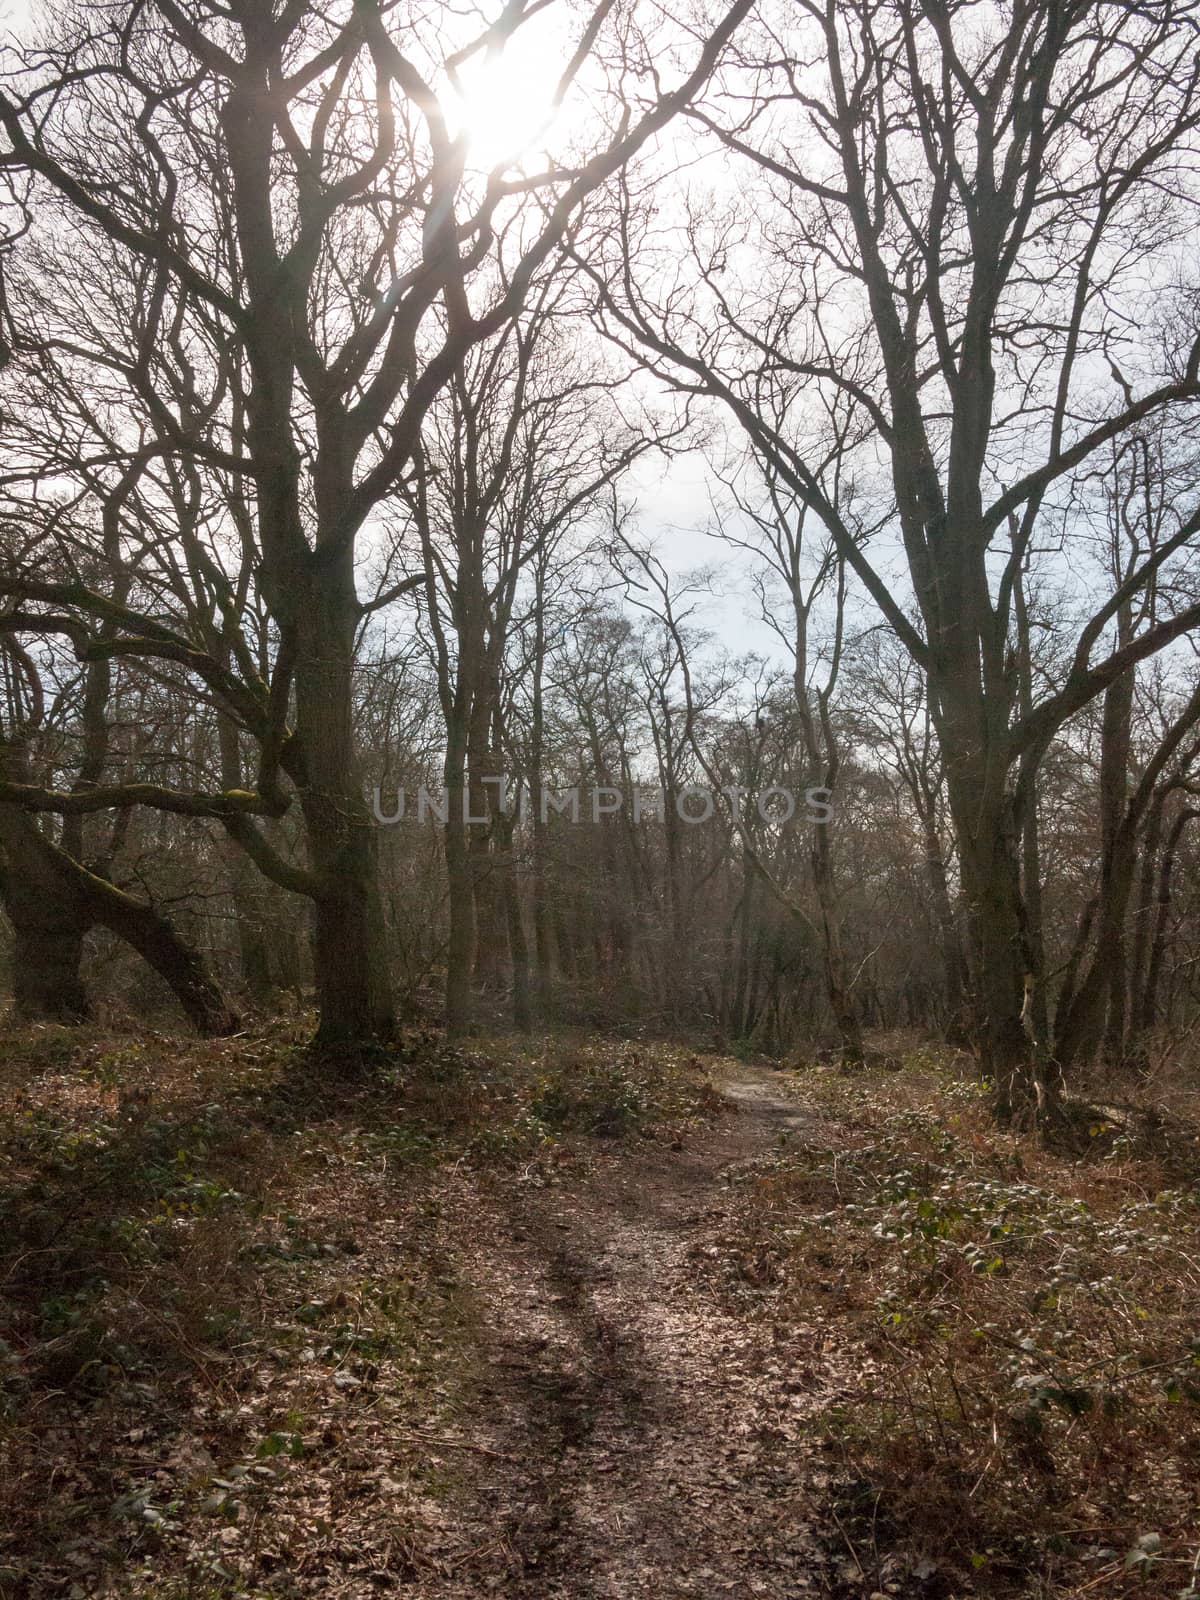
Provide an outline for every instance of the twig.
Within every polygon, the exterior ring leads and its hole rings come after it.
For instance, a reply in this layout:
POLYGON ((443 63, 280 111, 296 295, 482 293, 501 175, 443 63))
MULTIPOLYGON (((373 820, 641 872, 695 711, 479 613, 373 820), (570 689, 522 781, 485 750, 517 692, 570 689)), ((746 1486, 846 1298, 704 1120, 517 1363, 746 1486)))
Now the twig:
POLYGON ((1093 1579, 1081 1587, 1077 1592, 1082 1594, 1117 1575, 1123 1570, 1119 1563, 1105 1569, 1093 1579))
POLYGON ((855 1563, 860 1578, 865 1581, 866 1576, 865 1571, 857 1554, 856 1549, 835 1509, 831 1506, 831 1513, 855 1563))
POLYGON ((402 1440, 432 1443, 442 1447, 464 1449, 515 1465, 521 1465, 519 1457, 470 1441, 454 1439, 417 1430, 406 1430, 393 1433, 392 1437, 402 1440))

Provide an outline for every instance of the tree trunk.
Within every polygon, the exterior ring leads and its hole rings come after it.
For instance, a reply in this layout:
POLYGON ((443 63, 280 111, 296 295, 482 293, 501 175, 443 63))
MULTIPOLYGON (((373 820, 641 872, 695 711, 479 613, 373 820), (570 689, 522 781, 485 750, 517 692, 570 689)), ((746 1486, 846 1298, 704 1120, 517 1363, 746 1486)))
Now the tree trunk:
POLYGON ((966 977, 958 926, 950 896, 945 862, 940 838, 931 816, 924 820, 924 837, 926 869, 941 948, 946 1015, 945 1036, 952 1045, 961 1046, 967 1042, 968 1032, 966 1023, 967 997, 966 977))
MULTIPOLYGON (((13 999, 16 1016, 28 1020, 43 1018, 67 1022, 83 1020, 90 1008, 80 974, 84 939, 88 925, 78 897, 56 869, 50 846, 33 817, 13 805, 0 804, 0 897, 14 929, 13 970, 13 999)), ((0 743, 0 776, 25 783, 29 777, 21 747, 7 742, 0 743)))
MULTIPOLYGON (((447 1028, 453 1036, 469 1026, 472 1015, 472 988, 475 942, 475 903, 471 864, 462 823, 448 822, 446 830, 446 857, 449 909, 449 926, 445 999, 447 1028)), ((456 798, 461 805, 461 795, 451 798, 452 812, 456 798)))
POLYGON ((318 1044, 340 1048, 389 1037, 394 1029, 395 1015, 387 966, 383 909, 377 881, 375 829, 358 780, 353 721, 353 653, 358 614, 349 554, 340 557, 336 575, 326 560, 319 579, 308 584, 308 605, 297 607, 296 726, 305 766, 301 799, 311 868, 321 884, 314 903, 313 962, 320 1019, 318 1044))
MULTIPOLYGON (((812 825, 811 871, 821 917, 822 941, 828 998, 840 1038, 844 1066, 861 1066, 864 1056, 861 1021, 851 987, 843 943, 839 899, 832 859, 831 835, 832 814, 829 821, 812 825)), ((796 625, 793 687, 809 760, 822 771, 821 783, 831 798, 835 795, 840 769, 840 755, 828 706, 837 671, 832 667, 825 688, 816 692, 820 733, 810 700, 807 676, 808 644, 808 610, 794 595, 796 625)), ((838 600, 839 636, 844 606, 844 588, 839 580, 838 600)))
POLYGON ((77 898, 22 835, 37 831, 35 822, 13 807, 0 805, 0 897, 14 929, 13 964, 13 1000, 15 1016, 23 1020, 81 1021, 88 1015, 89 1005, 80 972, 87 923, 77 898))
MULTIPOLYGON (((227 838, 225 847, 229 873, 229 890, 234 912, 240 972, 244 991, 252 1001, 260 1004, 268 1000, 273 988, 268 948, 260 910, 263 883, 244 851, 232 838, 227 838)), ((229 717, 218 711, 218 740, 223 788, 239 789, 244 782, 237 730, 229 717)))
POLYGON ((1127 673, 1108 689, 1104 698, 1100 776, 1101 864, 1095 919, 1095 943, 1090 965, 1067 1006, 1060 1003, 1055 1042, 1055 1055, 1063 1068, 1095 1056, 1102 1046, 1107 1059, 1118 1061, 1124 1052, 1127 974, 1125 920, 1136 867, 1137 824, 1142 810, 1136 795, 1134 806, 1127 810, 1129 735, 1135 674, 1127 673))
MULTIPOLYGON (((262 926, 252 907, 254 884, 250 873, 245 871, 244 859, 231 863, 232 870, 231 895, 236 923, 240 974, 243 988, 251 1001, 261 1005, 268 1001, 275 987, 271 970, 268 945, 262 926)), ((240 858, 242 852, 234 845, 240 858)))
POLYGON ((1134 933, 1129 978, 1128 1003, 1130 1018, 1131 1047, 1145 1029, 1142 1010, 1154 924, 1156 888, 1164 811, 1169 791, 1160 786, 1156 791, 1147 816, 1140 845, 1140 866, 1137 897, 1134 915, 1134 933))
POLYGON ((547 821, 542 815, 541 800, 544 777, 544 674, 546 650, 545 623, 545 558, 540 555, 536 566, 535 635, 530 740, 530 765, 529 778, 531 794, 532 864, 531 900, 534 935, 536 1000, 539 1013, 544 1020, 550 1008, 553 983, 552 930, 548 896, 549 855, 547 821))
POLYGON ((498 690, 487 663, 483 662, 471 712, 468 736, 468 782, 471 820, 468 824, 468 843, 475 921, 474 980, 478 990, 495 992, 503 987, 502 950, 506 941, 502 930, 503 888, 494 851, 494 816, 499 803, 495 784, 484 781, 502 777, 502 758, 492 742, 492 725, 498 690))
POLYGON ((60 869, 74 876, 90 921, 103 926, 128 943, 167 984, 196 1031, 204 1036, 225 1036, 237 1030, 240 1020, 209 973, 199 952, 181 938, 176 929, 156 908, 136 899, 63 856, 60 869))
POLYGON ((1176 855, 1181 837, 1188 822, 1200 816, 1200 811, 1189 808, 1181 812, 1170 828, 1161 858, 1154 932, 1149 955, 1145 985, 1138 1008, 1139 1031, 1145 1032, 1155 1027, 1159 1019, 1159 996, 1166 951, 1167 936, 1172 896, 1172 880, 1176 855))
POLYGON ((63 922, 43 911, 33 920, 19 918, 10 898, 7 905, 15 936, 13 959, 13 1003, 15 1016, 22 1020, 46 1020, 73 1023, 85 1020, 91 1010, 80 974, 85 934, 72 917, 63 922))
POLYGON ((814 841, 811 858, 814 885, 820 909, 828 997, 840 1038, 843 1063, 848 1066, 862 1065, 864 1053, 860 1020, 850 986, 841 934, 840 918, 832 866, 828 825, 813 825, 814 841))
POLYGON ((975 1029, 981 1068, 993 1086, 995 1111, 1002 1121, 1034 1122, 1039 1112, 1050 1110, 1048 1089, 1039 1072, 1032 1043, 1022 1023, 1026 970, 1019 882, 1011 804, 1003 786, 1003 775, 989 783, 981 761, 959 762, 948 765, 947 783, 959 841, 959 859, 967 913, 975 1029))
MULTIPOLYGON (((1102 968, 1105 1008, 1103 1052, 1110 1064, 1119 1064, 1125 1049, 1127 975, 1126 918, 1136 862, 1136 829, 1122 826, 1127 798, 1132 712, 1137 673, 1130 672, 1117 679, 1105 694, 1103 705, 1103 744, 1101 782, 1101 801, 1108 847, 1106 853, 1112 863, 1106 901, 1110 902, 1101 925, 1102 947, 1096 951, 1102 968)), ((1126 643, 1133 630, 1122 607, 1118 642, 1126 643)))
POLYGON ((569 982, 575 983, 579 980, 580 974, 574 932, 565 908, 559 900, 554 903, 553 913, 559 964, 569 982))
MULTIPOLYGON (((1046 1051, 1051 1043, 1046 978, 1041 856, 1036 784, 1031 773, 1021 830, 1021 868, 1020 891, 1024 908, 1026 948, 1029 968, 1028 1019, 1036 1050, 1046 1051)), ((1031 636, 1023 572, 1017 570, 1013 596, 1017 639, 1018 705, 1022 719, 1032 715, 1034 703, 1031 636)))
POLYGON ((464 808, 467 799, 466 778, 466 731, 460 720, 448 717, 447 748, 444 767, 447 803, 444 837, 447 877, 449 923, 445 999, 447 1029, 453 1037, 469 1027, 472 1011, 472 984, 476 935, 474 889, 464 808))
POLYGON ((660 779, 663 798, 663 811, 665 892, 670 951, 664 974, 667 1009, 672 1020, 678 1022, 682 1015, 688 976, 688 946, 685 929, 684 894, 682 883, 682 823, 676 807, 677 795, 674 759, 668 744, 666 760, 660 762, 660 779))
POLYGON ((207 971, 201 955, 186 943, 160 912, 91 872, 44 838, 33 819, 13 806, 0 806, 0 890, 17 935, 14 956, 14 1002, 18 1016, 78 1020, 87 1015, 88 1005, 79 970, 84 937, 90 926, 101 925, 131 946, 164 979, 197 1032, 210 1036, 226 1035, 236 1030, 240 1021, 207 971))
POLYGON ((501 868, 502 890, 512 968, 512 998, 514 1027, 523 1032, 531 1031, 532 1021, 529 947, 526 935, 513 851, 514 820, 509 817, 502 842, 503 852, 501 868))

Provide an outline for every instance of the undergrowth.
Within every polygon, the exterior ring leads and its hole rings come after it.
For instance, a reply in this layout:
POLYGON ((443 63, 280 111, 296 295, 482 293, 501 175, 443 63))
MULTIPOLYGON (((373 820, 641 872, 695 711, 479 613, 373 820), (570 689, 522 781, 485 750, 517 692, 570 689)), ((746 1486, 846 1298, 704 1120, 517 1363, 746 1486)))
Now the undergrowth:
POLYGON ((908 1062, 903 1072, 804 1073, 801 1092, 828 1120, 828 1137, 799 1138, 741 1175, 742 1205, 727 1256, 723 1293, 743 1308, 754 1302, 774 1320, 831 1323, 856 1342, 860 1368, 845 1399, 812 1415, 812 1442, 834 1462, 845 1539, 866 1570, 882 1549, 901 1542, 936 1594, 1200 1596, 1200 1197, 1194 1126, 1180 1128, 1167 1160, 1159 1127, 1150 1141, 1102 1119, 1093 1125, 1094 1152, 1071 1162, 995 1129, 980 1085, 957 1080, 928 1059, 908 1062), (1192 1151, 1191 1182, 1181 1152, 1192 1151))

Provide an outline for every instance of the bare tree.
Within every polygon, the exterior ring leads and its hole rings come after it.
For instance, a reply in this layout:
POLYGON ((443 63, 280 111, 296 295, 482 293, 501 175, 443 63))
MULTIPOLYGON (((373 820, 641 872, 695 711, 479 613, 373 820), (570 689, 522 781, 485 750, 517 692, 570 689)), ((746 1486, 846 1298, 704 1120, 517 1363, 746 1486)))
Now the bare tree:
POLYGON ((423 617, 429 628, 446 731, 445 779, 448 809, 445 827, 450 923, 447 969, 447 1020, 453 1031, 469 1022, 472 971, 485 979, 502 937, 516 943, 515 1003, 524 1027, 530 1020, 524 977, 523 932, 513 874, 514 791, 525 774, 506 771, 506 672, 511 643, 520 634, 525 604, 544 607, 545 597, 526 580, 533 563, 546 563, 655 438, 649 426, 633 427, 615 401, 625 379, 610 372, 563 329, 565 282, 553 274, 542 283, 527 313, 471 352, 426 416, 411 478, 398 492, 407 517, 404 527, 420 558, 423 617))
POLYGON ((1200 606, 1184 591, 1127 643, 1112 637, 1121 607, 1185 562, 1200 516, 1191 504, 1079 626, 1064 679, 1021 715, 1010 649, 1015 585, 1029 552, 1071 535, 1074 487, 1097 453, 1148 419, 1185 411, 1200 394, 1200 352, 1191 286, 1164 286, 1172 314, 1143 334, 1144 267, 1193 230, 1200 81, 1196 17, 1190 6, 1013 3, 985 16, 967 4, 856 0, 847 5, 768 8, 739 37, 739 59, 691 116, 760 184, 744 215, 730 219, 692 209, 685 232, 690 285, 649 248, 650 220, 631 179, 625 186, 621 257, 593 272, 610 332, 678 390, 718 397, 785 485, 827 530, 841 557, 928 677, 930 703, 944 760, 967 912, 981 1054, 1001 1115, 1028 1115, 1053 1101, 1021 1020, 1027 964, 1019 880, 1020 823, 1041 755, 1062 725, 1133 666, 1200 623, 1200 606), (896 593, 885 562, 840 515, 836 484, 851 474, 889 520, 886 550, 901 549, 911 594, 896 593), (834 405, 850 411, 852 449, 829 461, 822 419, 834 405), (1000 548, 1012 517, 1017 536, 1000 548))
POLYGON ((944 768, 921 671, 890 630, 874 628, 848 646, 849 709, 855 736, 896 778, 908 798, 920 830, 928 892, 938 931, 944 990, 944 1032, 951 1043, 967 1043, 967 975, 955 895, 957 871, 949 838, 944 768))
MULTIPOLYGON (((304 818, 309 864, 279 874, 312 898, 322 1037, 343 1042, 386 1033, 393 1022, 371 827, 355 761, 353 669, 361 606, 356 590, 356 546, 362 530, 411 464, 425 410, 471 349, 509 321, 587 199, 695 95, 751 4, 740 0, 718 15, 679 86, 635 104, 640 76, 657 84, 652 42, 623 18, 615 41, 607 36, 611 0, 581 16, 554 99, 561 103, 587 59, 605 60, 613 120, 595 119, 591 141, 534 174, 472 164, 469 135, 451 130, 440 89, 469 58, 496 51, 542 7, 509 6, 496 24, 447 16, 435 30, 371 1, 325 9, 294 0, 279 10, 255 0, 216 9, 201 0, 158 0, 101 11, 82 7, 17 61, 0 104, 8 148, 2 157, 43 250, 61 247, 64 221, 138 286, 131 329, 110 318, 99 341, 94 318, 51 336, 108 385, 137 396, 154 420, 153 450, 225 475, 249 491, 259 583, 277 633, 269 682, 219 686, 261 741, 256 789, 191 801, 195 812, 237 817, 237 836, 265 867, 271 854, 252 817, 287 805, 284 777, 294 786, 304 818), (178 380, 161 386, 163 351, 178 380)), ((108 602, 91 591, 32 584, 19 573, 6 592, 98 614, 108 602)), ((45 343, 43 333, 23 334, 20 274, 10 274, 11 346, 45 343)))
MULTIPOLYGON (((812 540, 808 505, 794 496, 768 462, 760 467, 761 487, 757 495, 732 488, 735 507, 745 531, 739 533, 723 520, 719 536, 733 545, 751 549, 766 566, 754 578, 764 619, 781 640, 791 660, 793 694, 810 775, 828 795, 830 816, 812 827, 810 865, 818 905, 829 1002, 838 1026, 844 1063, 855 1066, 863 1061, 862 1033, 842 931, 844 906, 835 877, 833 840, 842 756, 833 711, 842 666, 846 626, 846 564, 827 533, 812 540), (814 614, 831 604, 828 646, 821 649, 814 633, 814 614), (772 587, 781 588, 786 598, 785 618, 778 617, 772 587)), ((833 451, 843 448, 839 437, 833 451)))

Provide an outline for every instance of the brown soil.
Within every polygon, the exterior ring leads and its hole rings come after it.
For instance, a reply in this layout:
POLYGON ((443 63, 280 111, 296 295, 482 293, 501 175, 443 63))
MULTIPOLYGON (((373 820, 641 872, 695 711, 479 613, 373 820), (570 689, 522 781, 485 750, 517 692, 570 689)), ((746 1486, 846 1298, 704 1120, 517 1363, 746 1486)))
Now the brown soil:
POLYGON ((730 1065, 720 1087, 739 1113, 718 1130, 692 1138, 687 1149, 649 1148, 603 1155, 561 1189, 520 1182, 485 1193, 469 1259, 461 1264, 482 1310, 489 1354, 461 1431, 473 1464, 441 1564, 445 1582, 419 1585, 429 1596, 505 1595, 587 1600, 708 1596, 783 1596, 869 1591, 834 1557, 818 1506, 824 1477, 798 1442, 799 1424, 837 1385, 832 1356, 817 1328, 776 1328, 723 1313, 708 1283, 720 1252, 713 1240, 729 1213, 731 1178, 784 1135, 803 1137, 811 1122, 768 1072, 730 1065))

